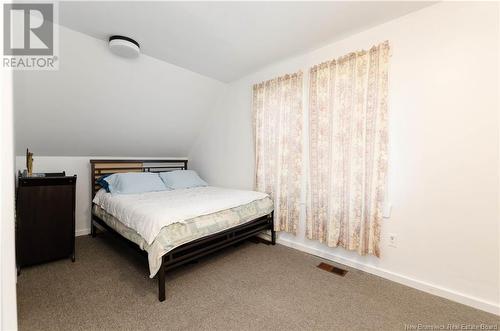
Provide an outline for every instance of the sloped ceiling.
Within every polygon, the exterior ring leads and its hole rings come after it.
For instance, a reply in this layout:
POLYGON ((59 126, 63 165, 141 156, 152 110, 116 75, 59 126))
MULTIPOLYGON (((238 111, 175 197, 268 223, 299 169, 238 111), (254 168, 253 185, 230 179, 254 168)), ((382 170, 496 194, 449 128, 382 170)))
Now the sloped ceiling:
POLYGON ((27 146, 38 156, 186 156, 199 130, 224 87, 223 83, 187 70, 144 55, 132 60, 118 57, 109 51, 105 42, 60 26, 59 57, 59 71, 15 71, 14 76, 14 105, 16 154, 23 155, 27 146))
POLYGON ((231 81, 279 59, 299 53, 426 6, 428 2, 215 2, 59 2, 59 71, 15 71, 14 76, 14 106, 16 155, 23 155, 28 146, 37 156, 187 156, 198 134, 214 108, 216 101, 223 96, 227 88, 226 81, 231 81), (106 40, 110 34, 123 34, 140 41, 143 54, 139 58, 131 60, 117 57, 108 50, 106 40))
POLYGON ((165 61, 225 82, 232 81, 281 59, 316 48, 357 32, 425 7, 433 3, 425 1, 367 1, 363 2, 347 1, 315 2, 311 1, 295 2, 269 2, 263 1, 241 2, 60 2, 60 20, 61 24, 103 40, 107 39, 110 34, 122 34, 133 38, 139 42, 144 53, 165 61))

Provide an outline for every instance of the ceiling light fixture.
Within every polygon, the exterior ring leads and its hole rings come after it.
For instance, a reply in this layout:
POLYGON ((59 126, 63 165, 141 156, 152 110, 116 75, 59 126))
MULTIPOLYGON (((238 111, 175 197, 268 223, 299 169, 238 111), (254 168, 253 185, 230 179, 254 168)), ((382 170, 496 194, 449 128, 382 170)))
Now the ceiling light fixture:
POLYGON ((112 52, 117 55, 122 57, 129 58, 133 58, 137 57, 140 53, 140 47, 139 43, 132 39, 124 36, 116 35, 112 35, 114 36, 109 37, 109 47, 112 52))

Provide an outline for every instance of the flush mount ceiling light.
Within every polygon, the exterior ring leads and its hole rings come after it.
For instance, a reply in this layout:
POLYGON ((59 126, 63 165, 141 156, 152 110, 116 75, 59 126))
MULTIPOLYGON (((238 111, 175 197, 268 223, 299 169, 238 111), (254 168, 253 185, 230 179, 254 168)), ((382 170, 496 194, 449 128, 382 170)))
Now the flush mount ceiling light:
POLYGON ((132 39, 124 36, 114 35, 109 38, 109 47, 112 52, 117 55, 122 57, 129 58, 133 58, 137 57, 140 53, 140 48, 139 43, 132 39))

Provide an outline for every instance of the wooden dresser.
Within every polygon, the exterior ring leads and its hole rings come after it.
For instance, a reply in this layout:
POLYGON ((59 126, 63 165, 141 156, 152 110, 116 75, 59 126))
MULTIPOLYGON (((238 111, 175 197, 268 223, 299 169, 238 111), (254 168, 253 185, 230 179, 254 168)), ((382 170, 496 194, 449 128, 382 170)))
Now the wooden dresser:
POLYGON ((47 174, 43 177, 31 177, 19 176, 16 199, 16 256, 18 268, 26 266, 63 258, 71 258, 73 262, 75 258, 75 198, 76 176, 65 176, 63 172, 58 174, 47 174))

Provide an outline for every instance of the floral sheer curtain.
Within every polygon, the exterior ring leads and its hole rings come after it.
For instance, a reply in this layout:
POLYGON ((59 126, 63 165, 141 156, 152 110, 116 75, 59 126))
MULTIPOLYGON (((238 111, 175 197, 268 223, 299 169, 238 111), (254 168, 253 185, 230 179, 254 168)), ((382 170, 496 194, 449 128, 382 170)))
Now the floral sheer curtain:
POLYGON ((270 194, 274 201, 275 206, 274 217, 275 230, 290 232, 296 234, 300 211, 300 203, 302 168, 302 146, 303 114, 302 99, 303 79, 302 71, 260 83, 253 86, 253 106, 256 160, 256 190, 265 192, 270 194))
POLYGON ((318 65, 310 69, 309 126, 309 183, 306 226, 306 234, 309 239, 319 240, 332 247, 340 246, 350 250, 357 250, 360 255, 371 254, 379 257, 380 223, 382 216, 387 167, 387 156, 388 140, 387 125, 388 63, 390 46, 387 41, 366 51, 352 53, 338 59, 318 65))

